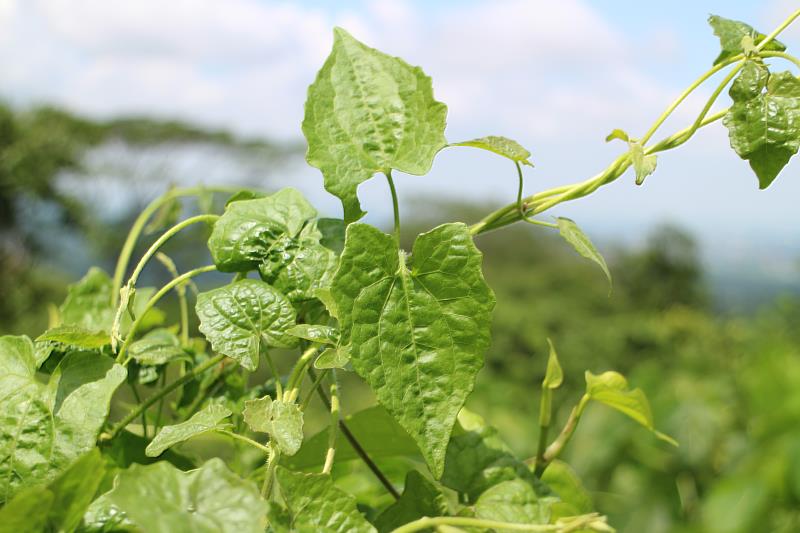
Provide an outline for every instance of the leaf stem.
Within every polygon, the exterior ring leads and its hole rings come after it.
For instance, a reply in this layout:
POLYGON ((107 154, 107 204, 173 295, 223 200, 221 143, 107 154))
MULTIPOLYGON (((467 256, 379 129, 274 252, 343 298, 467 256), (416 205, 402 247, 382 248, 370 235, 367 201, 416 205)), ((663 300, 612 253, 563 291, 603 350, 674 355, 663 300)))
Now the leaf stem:
POLYGON ((759 52, 770 42, 772 41, 783 31, 796 19, 800 16, 800 9, 795 11, 788 17, 772 32, 762 41, 755 47, 755 51, 759 52))
POLYGON ((558 457, 568 443, 575 431, 578 423, 590 399, 588 394, 584 394, 577 405, 573 408, 564 427, 556 439, 548 446, 543 455, 541 462, 537 460, 536 469, 536 475, 541 476, 548 464, 558 457))
POLYGON ((267 446, 268 450, 268 454, 266 464, 265 478, 261 490, 261 494, 262 498, 269 500, 272 490, 275 468, 276 467, 280 456, 280 452, 271 440, 267 446))
POLYGON ((317 352, 317 348, 312 346, 304 351, 298 360, 291 372, 288 380, 286 390, 283 395, 284 401, 294 402, 299 392, 299 386, 306 368, 317 352))
POLYGON ((393 530, 392 533, 410 533, 440 526, 473 527, 504 531, 546 532, 551 533, 566 533, 588 528, 595 529, 592 525, 601 525, 606 526, 602 530, 609 531, 604 516, 593 513, 589 514, 560 519, 556 524, 526 524, 457 516, 424 517, 408 523, 393 530))
POLYGON ((763 51, 759 53, 760 57, 764 58, 775 57, 784 59, 792 63, 800 69, 800 59, 792 55, 785 52, 771 51, 763 51))
POLYGON ((277 398, 283 398, 283 390, 279 373, 272 357, 268 350, 265 350, 265 356, 268 366, 273 377, 275 383, 276 393, 277 398))
POLYGON ((219 192, 232 193, 241 190, 239 187, 225 186, 211 187, 199 186, 197 187, 171 189, 153 200, 142 210, 132 226, 128 234, 118 257, 112 282, 111 301, 112 307, 116 307, 119 300, 119 291, 136 244, 150 217, 165 203, 175 198, 194 196, 207 192, 219 192))
MULTIPOLYGON (((186 297, 186 289, 184 284, 178 284, 175 288, 179 303, 181 344, 185 347, 189 345, 189 335, 188 326, 189 320, 188 309, 188 305, 186 297)), ((158 252, 155 256, 164 266, 175 279, 180 275, 173 260, 168 256, 162 252, 158 252)))
POLYGON ((238 434, 224 429, 215 429, 214 431, 218 433, 226 435, 234 439, 238 440, 258 449, 266 454, 270 454, 270 448, 254 440, 243 435, 238 434))
MULTIPOLYGON (((400 495, 385 475, 369 456, 350 430, 343 419, 340 418, 339 425, 341 432, 351 445, 355 452, 371 471, 389 493, 398 501, 400 495)), ((321 400, 329 411, 332 405, 326 393, 319 387, 317 387, 317 393, 321 400)), ((316 372, 309 367, 308 372, 312 378, 316 378, 316 372)))
MULTIPOLYGON (((142 411, 141 415, 142 423, 142 431, 144 439, 148 439, 148 430, 146 416, 146 412, 142 411)), ((137 404, 141 404, 141 398, 135 383, 131 382, 129 384, 135 400, 137 404)))
POLYGON ((398 244, 400 241, 400 229, 401 227, 399 209, 399 204, 396 190, 392 176, 391 169, 385 173, 390 190, 392 199, 394 220, 394 231, 398 244))
POLYGON ((327 475, 331 472, 334 460, 336 447, 335 448, 338 425, 340 418, 340 410, 338 393, 335 372, 332 374, 333 382, 330 387, 330 397, 331 401, 330 414, 330 426, 328 438, 328 446, 322 473, 327 475))
POLYGON ((135 407, 132 411, 116 424, 112 428, 107 435, 101 436, 101 440, 106 441, 113 439, 121 431, 133 420, 152 405, 182 385, 188 382, 221 362, 226 357, 222 354, 218 354, 202 363, 154 394, 142 403, 135 407))
MULTIPOLYGON (((220 217, 217 215, 198 215, 187 219, 173 226, 162 234, 150 247, 139 261, 126 285, 128 296, 135 286, 139 276, 147 263, 158 250, 162 246, 172 237, 183 229, 194 224, 205 222, 215 222, 220 217)), ((111 334, 112 348, 116 346, 121 319, 127 307, 127 296, 126 299, 119 302, 111 334)))
POLYGON ((175 287, 181 285, 184 281, 206 272, 216 271, 215 265, 207 265, 209 266, 200 267, 190 270, 179 276, 174 278, 153 295, 148 301, 139 316, 134 320, 120 349, 116 359, 117 363, 127 365, 127 361, 125 358, 126 353, 141 324, 142 320, 149 310, 153 308, 167 293, 175 287))
POLYGON ((311 399, 320 385, 322 381, 332 369, 325 369, 316 376, 312 376, 313 372, 310 368, 309 373, 313 381, 311 387, 306 396, 303 400, 300 408, 302 412, 305 411, 311 399))

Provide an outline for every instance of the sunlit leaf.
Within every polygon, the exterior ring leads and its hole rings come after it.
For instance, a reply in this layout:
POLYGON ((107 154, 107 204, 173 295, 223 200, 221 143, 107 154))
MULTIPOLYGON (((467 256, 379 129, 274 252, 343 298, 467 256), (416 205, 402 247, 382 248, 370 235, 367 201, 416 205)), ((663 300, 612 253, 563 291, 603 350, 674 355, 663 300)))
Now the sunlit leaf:
POLYGON ((164 426, 147 447, 145 452, 148 457, 157 457, 170 447, 196 436, 222 427, 220 423, 232 414, 230 410, 218 404, 211 404, 196 413, 186 421, 173 425, 164 426))
POLYGON ((244 420, 253 431, 267 433, 277 445, 281 452, 289 456, 293 455, 299 450, 303 440, 303 413, 296 403, 279 400, 275 400, 268 396, 262 398, 246 401, 243 413, 244 420))
MULTIPOLYGON (((758 45, 764 40, 766 36, 745 23, 721 17, 714 15, 710 15, 708 22, 714 30, 714 34, 720 39, 721 51, 719 55, 714 61, 714 65, 718 64, 745 51, 743 48, 743 38, 750 37, 754 45, 758 45)), ((771 51, 782 51, 786 48, 783 44, 776 40, 772 40, 764 46, 764 50, 771 51)))
POLYGON ((308 91, 302 128, 308 144, 307 162, 322 171, 327 190, 342 200, 345 221, 349 223, 364 216, 356 193, 358 185, 380 172, 387 173, 394 169, 411 174, 419 175, 427 173, 437 152, 447 144, 444 136, 446 106, 433 98, 431 81, 420 68, 411 66, 401 59, 384 54, 359 42, 343 29, 335 28, 333 49, 308 91))
POLYGON ((563 383, 563 372, 559 362, 555 347, 551 340, 548 337, 549 354, 546 373, 543 382, 543 386, 550 389, 556 389, 563 383))
POLYGON ((524 165, 533 166, 529 160, 530 152, 514 140, 499 136, 489 136, 485 137, 453 144, 453 146, 464 146, 478 148, 492 152, 524 165))
POLYGON ((581 256, 594 262, 602 269, 608 280, 610 285, 612 284, 611 274, 605 260, 585 233, 579 228, 575 222, 570 219, 563 217, 558 217, 557 222, 560 234, 581 256))
POLYGON ((368 225, 352 224, 348 227, 346 244, 332 288, 340 314, 341 346, 350 346, 351 362, 356 372, 367 381, 379 401, 399 422, 417 442, 431 470, 437 478, 441 476, 447 444, 457 414, 474 385, 475 377, 483 362, 483 354, 489 345, 491 314, 494 304, 494 295, 484 280, 481 269, 482 256, 473 243, 467 227, 462 224, 446 224, 420 235, 414 244, 412 258, 408 264, 395 239, 368 225))
POLYGON ((306 324, 299 324, 288 329, 287 333, 293 336, 313 342, 324 344, 336 345, 338 342, 338 331, 333 327, 320 325, 306 324))
POLYGON ((161 365, 180 358, 186 357, 186 352, 182 349, 180 341, 176 335, 169 330, 165 329, 156 329, 148 333, 140 339, 130 344, 128 351, 128 355, 142 365, 161 365))

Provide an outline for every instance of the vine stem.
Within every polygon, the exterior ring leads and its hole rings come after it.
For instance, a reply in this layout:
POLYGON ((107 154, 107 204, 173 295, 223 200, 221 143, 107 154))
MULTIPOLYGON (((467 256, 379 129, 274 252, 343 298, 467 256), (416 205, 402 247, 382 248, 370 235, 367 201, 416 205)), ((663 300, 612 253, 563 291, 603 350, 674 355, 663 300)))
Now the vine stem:
POLYGON ((208 266, 200 267, 193 269, 181 275, 174 278, 153 295, 148 301, 143 310, 133 322, 124 341, 118 353, 116 361, 126 365, 128 361, 125 358, 126 353, 145 315, 169 292, 174 288, 181 285, 185 281, 198 275, 217 270, 213 264, 208 266))
POLYGON ((265 499, 269 499, 271 495, 274 477, 275 468, 277 465, 280 453, 271 440, 267 447, 269 451, 267 456, 265 478, 261 490, 261 496, 265 499))
MULTIPOLYGON (((189 320, 188 305, 186 297, 186 289, 184 284, 178 284, 175 288, 179 303, 181 344, 185 347, 189 345, 189 333, 188 328, 189 320)), ((174 279, 180 275, 174 262, 171 258, 162 252, 157 252, 155 258, 160 261, 172 276, 174 279)))
POLYGON ((119 291, 136 244, 147 223, 152 216, 160 207, 169 201, 177 198, 195 196, 207 192, 233 193, 242 189, 238 187, 227 187, 223 186, 209 187, 172 188, 153 200, 141 212, 133 224, 127 236, 119 255, 112 280, 111 305, 115 308, 119 300, 119 291))
POLYGON ((542 457, 542 462, 537 461, 536 470, 540 476, 551 462, 558 457, 568 443, 574 433, 578 423, 590 399, 588 394, 584 394, 581 398, 577 406, 573 408, 564 427, 556 439, 547 448, 542 457))
POLYGON ((317 352, 317 348, 312 346, 304 351, 293 368, 287 381, 286 389, 283 395, 284 401, 294 402, 299 392, 299 386, 305 370, 317 352))
POLYGON ((330 426, 328 438, 328 445, 324 465, 322 471, 323 474, 329 474, 332 469, 335 455, 336 445, 336 440, 338 425, 340 418, 340 410, 336 377, 334 372, 333 377, 333 382, 330 387, 330 397, 331 401, 330 414, 330 426))
POLYGON ((800 59, 790 54, 784 52, 772 51, 763 51, 759 53, 759 56, 764 57, 772 57, 781 58, 786 60, 792 63, 800 69, 800 59))
POLYGON ((439 526, 456 526, 486 528, 501 531, 515 531, 561 533, 572 532, 602 524, 606 527, 602 530, 609 531, 605 518, 597 514, 589 514, 569 518, 555 524, 526 524, 506 522, 468 517, 453 517, 449 516, 433 517, 424 517, 408 523, 393 530, 392 533, 410 533, 439 526))
POLYGON ((226 357, 222 354, 219 354, 202 363, 154 394, 142 403, 135 407, 132 411, 116 424, 112 428, 107 434, 101 435, 101 441, 107 441, 112 440, 120 432, 133 420, 144 411, 177 388, 193 379, 221 362, 226 357))
POLYGON ((755 51, 759 52, 770 42, 772 41, 783 31, 796 19, 800 16, 800 9, 795 11, 788 17, 772 32, 762 41, 755 47, 755 51))
POLYGON ((391 194, 393 207, 394 225, 394 231, 398 244, 400 241, 400 230, 401 226, 400 222, 399 205, 397 194, 394 182, 392 177, 391 170, 390 170, 385 173, 391 194))
POLYGON ((270 453, 270 448, 254 440, 242 435, 227 430, 221 429, 215 429, 214 431, 245 443, 251 446, 256 448, 265 453, 268 454, 270 453))
MULTIPOLYGON (((348 441, 356 453, 371 471, 384 487, 396 500, 400 500, 400 495, 385 475, 369 456, 348 427, 343 419, 339 418, 339 428, 342 434, 348 441)), ((332 407, 331 402, 326 393, 320 387, 316 387, 317 393, 321 400, 329 411, 332 407)), ((309 368, 308 372, 312 379, 316 379, 316 374, 313 369, 309 368)))
POLYGON ((187 219, 173 226, 162 234, 150 247, 139 261, 126 285, 127 290, 125 298, 120 301, 118 305, 114 322, 112 327, 111 338, 112 348, 116 348, 116 344, 119 336, 119 328, 122 317, 127 307, 129 297, 135 286, 139 276, 148 262, 168 240, 185 228, 194 224, 205 222, 213 222, 219 219, 219 215, 199 215, 187 219))

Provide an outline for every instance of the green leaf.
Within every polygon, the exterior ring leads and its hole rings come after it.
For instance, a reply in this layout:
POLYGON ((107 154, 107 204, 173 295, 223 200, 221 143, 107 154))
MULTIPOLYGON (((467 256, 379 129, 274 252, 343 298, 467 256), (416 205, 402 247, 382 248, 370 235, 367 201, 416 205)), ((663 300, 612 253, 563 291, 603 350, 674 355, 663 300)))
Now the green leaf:
POLYGON ((357 195, 357 186, 379 172, 388 173, 393 170, 421 176, 429 171, 435 154, 446 145, 445 130, 446 105, 433 99, 431 80, 419 67, 412 67, 400 58, 393 57, 362 44, 341 28, 335 28, 333 49, 308 91, 302 128, 308 144, 307 162, 322 171, 327 190, 342 200, 345 222, 350 223, 364 216, 357 195))
POLYGON ((303 414, 296 403, 277 400, 273 401, 271 397, 267 396, 263 398, 246 401, 243 413, 244 420, 252 430, 269 434, 277 445, 281 452, 289 456, 294 455, 299 450, 303 440, 303 414))
POLYGON ((769 75, 765 92, 763 90, 766 73, 758 66, 749 61, 729 91, 734 103, 724 118, 724 123, 728 129, 731 146, 741 158, 747 160, 759 179, 760 188, 765 189, 772 183, 783 168, 800 147, 800 80, 788 71, 769 75))
POLYGON ((642 185, 646 177, 653 173, 655 171, 657 164, 657 155, 645 155, 643 146, 638 142, 629 142, 631 162, 635 172, 636 180, 636 185, 642 185))
POLYGON ((335 487, 329 475, 323 474, 306 474, 291 471, 279 466, 276 470, 276 477, 291 518, 291 527, 293 531, 327 533, 375 533, 375 529, 356 508, 356 501, 353 496, 335 487))
POLYGON ((225 204, 226 209, 230 204, 236 202, 246 200, 251 200, 265 197, 266 195, 262 192, 244 189, 239 191, 238 191, 229 197, 225 204))
POLYGON ((62 325, 49 329, 35 340, 38 342, 52 342, 67 348, 71 348, 91 350, 98 350, 111 343, 108 333, 101 331, 97 332, 89 330, 79 326, 71 325, 62 325))
POLYGON ((344 245, 346 226, 343 219, 325 218, 321 218, 317 220, 317 227, 322 235, 319 243, 333 251, 338 255, 342 252, 344 245))
POLYGON ((54 494, 41 485, 24 489, 12 500, 0 509, 0 533, 42 533, 47 531, 48 523, 48 514, 41 510, 50 508, 54 498, 54 494))
POLYGON ((367 381, 379 401, 417 442, 431 470, 437 478, 441 476, 447 444, 457 415, 472 388, 490 339, 491 312, 495 302, 493 293, 484 280, 481 270, 482 255, 474 245, 468 229, 464 224, 446 224, 420 235, 414 245, 410 265, 398 248, 396 239, 368 225, 353 224, 348 227, 345 247, 332 286, 332 292, 340 313, 341 346, 350 346, 351 361, 356 372, 367 381))
POLYGON ((334 369, 345 368, 350 361, 350 351, 348 347, 335 347, 324 350, 314 362, 314 367, 318 369, 334 369))
POLYGON ((557 222, 560 234, 581 256, 594 262, 602 269, 608 280, 610 287, 612 284, 612 277, 604 258, 598 251, 585 233, 579 228, 575 222, 568 218, 562 217, 558 217, 557 222))
MULTIPOLYGON (((348 428, 372 459, 402 456, 419 457, 419 450, 415 442, 383 407, 378 405, 359 411, 345 418, 348 428)), ((323 464, 328 446, 328 428, 305 440, 297 454, 283 461, 283 465, 296 470, 315 469, 323 464)), ((345 438, 338 438, 336 445, 336 459, 337 463, 361 458, 345 438)))
POLYGON ((374 521, 376 527, 380 533, 388 533, 405 524, 423 517, 445 516, 449 514, 447 501, 437 486, 415 470, 407 472, 403 494, 399 500, 385 509, 374 521))
MULTIPOLYGON (((738 21, 723 18, 715 15, 710 15, 708 22, 714 30, 714 34, 720 39, 721 51, 719 55, 714 62, 714 66, 732 57, 745 52, 743 45, 743 39, 750 36, 752 44, 758 46, 767 36, 757 31, 748 24, 738 21)), ((786 49, 785 45, 776 40, 771 40, 763 49, 767 51, 782 51, 786 49)))
POLYGON ((0 342, 0 390, 4 392, 0 398, 0 502, 8 501, 22 488, 52 481, 76 459, 93 448, 100 430, 108 414, 110 400, 113 393, 126 377, 126 370, 109 358, 90 352, 71 352, 63 358, 51 377, 48 386, 37 382, 33 345, 27 337, 1 337, 0 342))
POLYGON ((543 387, 550 389, 556 389, 563 383, 563 372, 559 362, 555 346, 549 338, 547 340, 550 349, 546 373, 543 383, 543 387))
POLYGON ((184 473, 163 460, 148 466, 135 465, 119 473, 114 489, 108 495, 108 499, 142 530, 151 533, 170 533, 178 531, 190 531, 194 533, 263 533, 266 526, 266 502, 261 499, 255 486, 250 482, 242 479, 228 469, 220 459, 213 458, 198 469, 184 473))
POLYGON ((560 497, 561 502, 552 504, 552 512, 560 517, 586 514, 595 511, 590 494, 584 487, 574 470, 565 462, 556 459, 552 461, 542 475, 541 480, 560 497))
POLYGON ((256 370, 262 345, 276 347, 294 347, 297 343, 297 339, 286 332, 296 322, 295 312, 289 300, 276 289, 261 281, 250 279, 246 279, 197 295, 196 311, 200 321, 199 329, 211 344, 213 350, 234 359, 246 369, 252 371, 256 370))
POLYGON ((333 327, 320 325, 308 324, 299 324, 288 329, 287 333, 293 336, 313 342, 324 344, 337 345, 339 336, 337 329, 333 327))
POLYGON ((526 465, 515 457, 498 435, 497 430, 486 425, 482 418, 464 409, 458 416, 460 430, 455 433, 448 445, 444 473, 441 480, 442 484, 467 496, 469 502, 475 502, 479 496, 491 487, 508 480, 521 479, 530 484, 535 483, 535 477, 526 465))
POLYGON ((608 371, 596 376, 587 370, 585 374, 586 386, 586 393, 590 399, 604 404, 619 411, 654 433, 659 438, 677 446, 676 442, 670 437, 655 430, 652 414, 649 403, 643 391, 638 388, 630 389, 626 378, 618 372, 608 371))
MULTIPOLYGON (((529 483, 520 479, 514 479, 499 483, 489 488, 479 496, 475 504, 475 513, 477 517, 482 519, 521 524, 548 524, 550 520, 550 507, 557 499, 550 497, 540 498, 529 483)), ((498 533, 514 530, 496 529, 498 533)))
POLYGON ((147 365, 151 366, 162 365, 174 360, 182 358, 187 356, 186 352, 182 349, 180 341, 176 335, 167 329, 157 329, 147 333, 144 337, 130 344, 128 354, 141 365, 147 365))
POLYGON ((627 143, 630 139, 629 135, 624 130, 620 129, 613 129, 606 137, 604 141, 609 142, 616 139, 621 140, 627 143))
POLYGON ((177 444, 185 441, 193 437, 221 427, 220 422, 232 414, 230 410, 218 404, 210 404, 187 420, 178 424, 163 427, 147 447, 145 452, 148 457, 156 457, 160 455, 166 450, 177 444))
POLYGON ((54 531, 74 531, 80 524, 86 510, 94 499, 106 472, 106 463, 98 448, 94 449, 77 460, 50 485, 49 489, 55 496, 49 512, 48 521, 54 531))
POLYGON ((286 188, 274 194, 261 198, 237 201, 228 205, 223 215, 216 221, 208 245, 217 268, 224 272, 245 272, 257 269, 263 280, 281 291, 293 302, 311 299, 316 289, 327 286, 335 268, 336 261, 335 252, 319 243, 323 235, 314 222, 317 212, 296 189, 286 188))
POLYGON ((533 166, 529 160, 530 152, 514 140, 499 136, 489 136, 464 142, 454 143, 453 146, 464 146, 478 148, 492 152, 524 165, 533 166))

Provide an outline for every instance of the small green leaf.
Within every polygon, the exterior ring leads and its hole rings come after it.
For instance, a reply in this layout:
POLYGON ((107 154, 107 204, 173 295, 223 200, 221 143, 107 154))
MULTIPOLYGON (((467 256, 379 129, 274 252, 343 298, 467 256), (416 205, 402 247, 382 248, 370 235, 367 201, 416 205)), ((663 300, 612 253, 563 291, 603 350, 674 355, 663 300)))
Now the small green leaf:
MULTIPOLYGON (((539 498, 530 483, 520 479, 514 479, 501 482, 489 488, 479 496, 475 504, 475 513, 478 518, 518 524, 548 524, 550 520, 550 507, 558 499, 551 497, 539 498)), ((505 533, 515 530, 501 529, 495 531, 505 533)))
POLYGON ((616 139, 621 140, 627 143, 630 139, 629 135, 624 130, 620 129, 613 129, 606 137, 604 141, 609 142, 616 139))
POLYGON ((305 474, 291 471, 279 466, 276 470, 276 477, 289 512, 292 531, 327 533, 375 533, 375 529, 357 509, 355 497, 335 487, 329 475, 325 474, 305 474))
POLYGON ((160 455, 166 450, 177 444, 185 441, 193 437, 222 427, 219 423, 232 414, 230 410, 218 404, 210 404, 187 420, 178 424, 163 427, 147 447, 144 453, 149 457, 156 457, 160 455))
POLYGON ((646 177, 653 173, 655 171, 657 164, 657 155, 645 155, 643 146, 638 142, 629 142, 630 150, 631 162, 635 172, 636 180, 636 185, 642 185, 646 177))
POLYGON ((303 440, 303 414, 296 403, 274 400, 267 396, 259 399, 246 401, 243 413, 244 420, 252 430, 269 434, 284 455, 292 456, 299 450, 303 440))
MULTIPOLYGON (((349 429, 366 452, 374 459, 403 456, 419 458, 419 450, 415 442, 383 407, 376 405, 347 416, 345 420, 349 429)), ((292 469, 302 470, 319 467, 323 464, 328 444, 328 428, 305 440, 299 452, 281 463, 292 469)), ((360 459, 358 455, 346 439, 338 439, 336 446, 336 462, 340 462, 360 459)))
POLYGON ((676 442, 670 437, 655 430, 653 419, 649 403, 643 391, 639 388, 629 389, 628 382, 622 374, 612 371, 608 371, 596 376, 587 370, 585 374, 586 386, 586 393, 590 399, 604 404, 619 411, 655 433, 657 437, 677 446, 676 442))
POLYGON ((350 361, 350 351, 348 347, 335 347, 324 350, 315 361, 314 364, 315 368, 320 369, 334 369, 344 368, 350 361))
POLYGON ((549 350, 550 348, 546 374, 543 383, 543 387, 550 389, 556 389, 563 383, 563 372, 559 362, 556 350, 552 341, 548 337, 549 350))
POLYGON ((338 331, 335 327, 310 324, 299 324, 288 329, 287 334, 313 342, 324 344, 337 345, 339 336, 338 331))
POLYGON ((253 371, 257 368, 262 345, 276 347, 294 347, 298 339, 285 332, 295 324, 295 312, 289 300, 276 289, 261 281, 250 279, 244 279, 229 285, 198 294, 197 298, 196 311, 200 321, 199 329, 211 344, 214 350, 238 361, 245 369, 253 371))
POLYGON ((385 509, 374 521, 376 527, 380 533, 388 533, 405 524, 423 517, 445 516, 449 514, 447 502, 439 488, 416 470, 410 470, 406 476, 404 489, 400 499, 385 509))
POLYGON ((79 326, 71 325, 62 325, 49 329, 35 340, 38 342, 52 342, 67 348, 71 348, 91 350, 97 350, 102 348, 110 343, 110 338, 107 332, 97 332, 91 331, 79 326))
POLYGON ((162 365, 174 360, 182 358, 187 356, 186 352, 182 349, 180 341, 176 335, 167 329, 157 329, 147 333, 144 337, 132 343, 129 347, 128 354, 141 365, 155 366, 156 365, 162 365))
POLYGON ((766 73, 758 66, 749 61, 729 91, 734 103, 724 118, 724 123, 729 131, 730 143, 732 147, 741 158, 747 160, 759 179, 760 188, 765 189, 770 185, 800 147, 800 80, 789 72, 769 74, 765 92, 763 90, 766 73))
POLYGON ((603 257, 598 251, 585 233, 579 228, 575 222, 568 218, 562 217, 558 217, 557 222, 560 234, 581 256, 594 262, 602 269, 608 280, 611 287, 612 279, 611 274, 603 257))
POLYGON ((491 313, 495 302, 493 293, 484 280, 481 269, 482 255, 475 246, 466 226, 462 224, 445 224, 419 236, 414 244, 409 265, 395 238, 365 224, 352 224, 348 227, 345 247, 331 289, 340 313, 341 346, 350 346, 351 362, 356 372, 367 381, 380 403, 389 411, 417 442, 429 467, 437 478, 441 476, 447 444, 457 415, 472 388, 490 338, 491 313))
POLYGON ((387 173, 394 169, 408 174, 421 175, 429 171, 435 154, 447 144, 444 136, 446 105, 433 99, 431 80, 417 67, 412 67, 400 58, 389 56, 358 41, 343 29, 335 28, 333 49, 308 91, 302 130, 308 143, 307 162, 322 171, 327 190, 342 200, 345 222, 350 223, 364 216, 356 193, 357 187, 378 172, 387 173))
POLYGON ((517 142, 502 136, 486 136, 488 137, 478 138, 473 140, 455 143, 451 146, 462 146, 478 148, 492 152, 524 165, 533 166, 529 159, 531 153, 517 142))
POLYGON ((585 514, 595 511, 591 496, 582 483, 575 471, 566 463, 557 459, 552 461, 542 475, 541 480, 559 496, 561 502, 552 505, 552 512, 560 517, 585 514))
POLYGON ((170 533, 180 531, 190 531, 194 533, 263 533, 266 526, 266 502, 261 499, 255 486, 230 471, 220 459, 213 458, 198 469, 184 473, 163 460, 147 466, 134 465, 118 474, 114 489, 108 493, 108 499, 142 530, 151 533, 170 533))
MULTIPOLYGON (((750 37, 755 46, 759 45, 767 36, 757 31, 748 24, 738 21, 723 18, 715 15, 710 15, 708 22, 714 30, 714 34, 720 39, 721 51, 714 63, 714 66, 730 58, 747 51, 743 47, 743 38, 750 37)), ((782 51, 786 49, 785 45, 776 40, 771 40, 763 49, 767 51, 782 51)))

